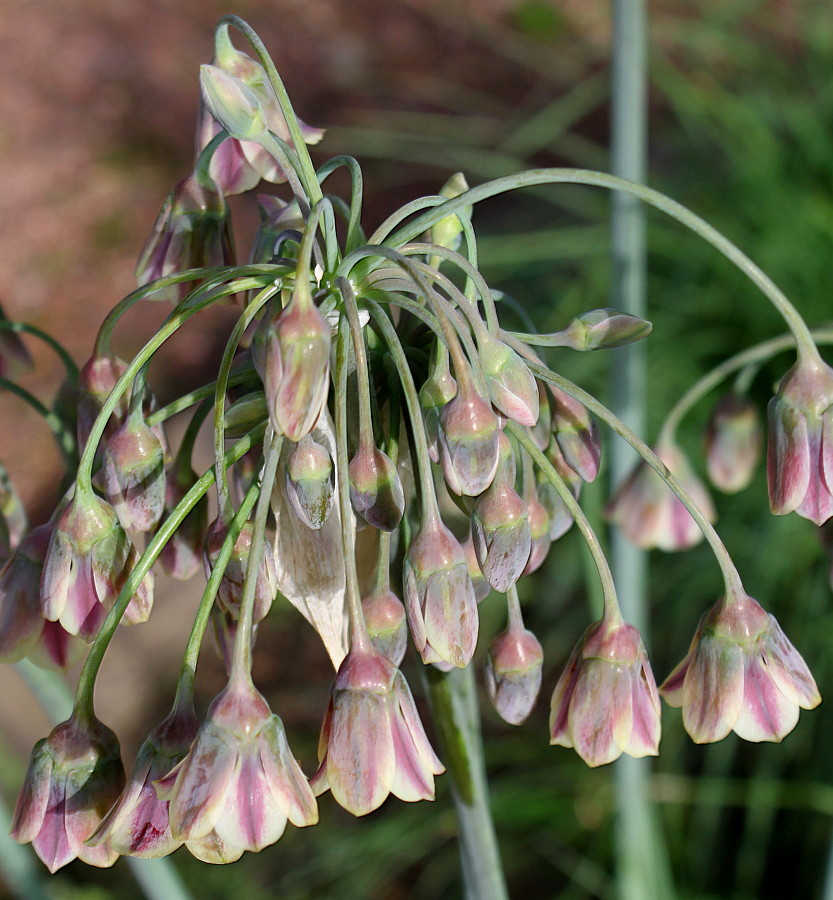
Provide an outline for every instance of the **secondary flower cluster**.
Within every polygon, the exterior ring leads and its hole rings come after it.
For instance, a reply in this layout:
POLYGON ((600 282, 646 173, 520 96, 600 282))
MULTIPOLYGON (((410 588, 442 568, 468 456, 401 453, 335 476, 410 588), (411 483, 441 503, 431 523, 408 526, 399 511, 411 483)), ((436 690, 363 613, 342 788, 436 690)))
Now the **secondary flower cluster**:
MULTIPOLYGON (((470 665, 480 636, 478 605, 492 590, 506 595, 508 627, 489 642, 486 663, 487 694, 504 720, 518 725, 532 713, 543 679, 542 645, 524 625, 516 584, 543 565, 550 548, 575 523, 596 547, 578 502, 583 484, 598 477, 602 448, 596 415, 616 424, 612 414, 544 366, 533 344, 587 351, 618 346, 648 334, 649 323, 611 310, 593 310, 546 337, 503 329, 499 300, 473 264, 472 196, 461 175, 411 209, 414 222, 397 213, 367 239, 361 229, 358 171, 343 157, 313 171, 305 148, 324 134, 297 121, 272 70, 235 48, 221 22, 213 65, 204 67, 196 168, 167 198, 137 268, 139 287, 103 323, 91 360, 69 382, 55 411, 67 438, 68 488, 49 523, 27 531, 20 504, 6 479, 0 499, 9 553, 0 577, 0 657, 66 669, 93 644, 82 673, 73 716, 37 745, 15 813, 13 836, 31 843, 52 871, 74 858, 109 866, 119 854, 160 857, 184 844, 201 860, 226 863, 278 841, 288 821, 299 827, 317 822, 316 796, 326 791, 357 816, 378 808, 390 793, 409 801, 434 797, 434 776, 442 773, 402 670, 408 636, 422 661, 443 671, 470 665), (118 624, 143 622, 152 611, 154 563, 183 580, 203 570, 208 584, 189 640, 173 710, 145 741, 126 786, 116 737, 93 714, 92 691, 100 660, 118 624), (283 725, 251 682, 251 644, 276 597, 293 604, 319 634, 337 670, 320 737, 318 771, 308 780, 289 748, 283 725), (230 299, 241 310, 212 384, 160 410, 144 382, 148 363, 170 335, 209 305, 230 299), (291 185, 293 200, 260 195, 261 223, 246 265, 237 266, 226 196, 255 188, 261 179, 291 185), (138 301, 174 302, 164 325, 129 365, 112 354, 109 340, 121 314, 138 301), (209 623, 230 679, 200 722, 193 707, 193 670, 209 623), (194 442, 207 415, 212 414, 216 466, 199 477, 191 465, 194 442), (354 174, 352 206, 325 198, 320 184, 341 164, 354 174), (173 456, 162 428, 170 414, 191 410, 184 437, 173 456), (215 485, 218 507, 211 524, 207 491, 215 485)), ((730 571, 726 596, 703 617, 688 656, 657 691, 642 639, 621 617, 608 580, 604 616, 583 635, 552 695, 551 743, 574 748, 590 765, 658 753, 661 694, 684 710, 684 725, 696 741, 720 740, 732 729, 749 740, 780 740, 820 698, 807 668, 772 617, 742 591, 730 571)), ((797 511, 819 523, 833 514, 828 478, 827 417, 833 397, 833 371, 807 356, 784 379, 770 412, 770 489, 774 512, 797 511)), ((609 516, 639 545, 682 550, 709 532, 712 504, 671 435, 621 488, 609 516)), ((758 447, 756 418, 735 395, 713 415, 706 449, 711 477, 724 490, 748 484, 758 447)), ((26 365, 25 346, 5 329, 0 360, 10 374, 26 365)))

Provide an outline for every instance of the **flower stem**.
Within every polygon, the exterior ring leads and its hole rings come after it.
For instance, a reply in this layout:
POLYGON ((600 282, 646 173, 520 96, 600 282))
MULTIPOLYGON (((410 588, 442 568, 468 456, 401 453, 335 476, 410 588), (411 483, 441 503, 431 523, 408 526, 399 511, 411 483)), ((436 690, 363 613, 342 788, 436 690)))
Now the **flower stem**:
POLYGON ((496 835, 490 809, 476 686, 473 667, 469 666, 444 674, 432 666, 426 667, 434 722, 452 786, 459 829, 459 841, 466 900, 509 900, 496 835))
POLYGON ((19 334, 28 334, 38 338, 51 347, 61 360, 66 370, 67 375, 73 383, 77 382, 79 371, 75 362, 63 346, 55 339, 45 331, 34 325, 0 318, 0 330, 7 330, 19 334))

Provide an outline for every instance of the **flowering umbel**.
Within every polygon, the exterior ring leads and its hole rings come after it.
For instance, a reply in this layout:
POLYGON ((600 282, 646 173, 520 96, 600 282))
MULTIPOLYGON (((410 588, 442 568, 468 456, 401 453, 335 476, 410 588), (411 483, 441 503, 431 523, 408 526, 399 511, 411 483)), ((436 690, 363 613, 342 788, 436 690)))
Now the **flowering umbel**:
POLYGON ((747 595, 719 601, 702 618, 687 655, 659 688, 669 705, 683 708, 683 722, 690 736, 698 743, 719 741, 733 730, 741 737, 751 741, 781 741, 798 722, 799 708, 813 709, 821 700, 814 680, 802 658, 784 634, 774 617, 747 595))

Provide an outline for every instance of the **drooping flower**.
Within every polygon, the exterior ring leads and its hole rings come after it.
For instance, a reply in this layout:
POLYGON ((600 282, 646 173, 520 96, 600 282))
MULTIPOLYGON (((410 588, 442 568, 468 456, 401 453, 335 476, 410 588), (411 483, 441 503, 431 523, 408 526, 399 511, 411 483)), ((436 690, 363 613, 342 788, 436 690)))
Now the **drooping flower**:
POLYGON ((500 433, 499 422, 489 403, 481 397, 467 379, 459 382, 457 392, 452 400, 442 407, 439 413, 439 428, 438 435, 439 457, 447 485, 454 493, 478 497, 491 483, 497 468, 499 456, 498 437, 500 433))
MULTIPOLYGON (((138 285, 143 286, 157 279, 193 268, 235 265, 235 255, 228 207, 222 194, 206 174, 193 173, 175 185, 164 201, 150 234, 140 254, 135 273, 138 285)), ((151 299, 177 302, 183 299, 193 286, 193 282, 185 282, 152 291, 151 299)))
POLYGON ((155 783, 159 799, 169 802, 169 821, 172 840, 185 843, 192 854, 205 862, 226 863, 239 859, 245 851, 259 851, 281 838, 288 820, 298 827, 317 823, 317 805, 308 782, 289 749, 282 723, 249 680, 231 681, 211 704, 207 717, 187 755, 173 770, 155 783))
POLYGON ((523 359, 512 349, 501 341, 492 337, 479 341, 479 355, 492 404, 505 416, 523 426, 534 426, 538 420, 539 410, 539 395, 536 381, 523 359))
MULTIPOLYGON (((203 108, 197 134, 197 153, 201 151, 220 130, 219 119, 230 131, 247 132, 253 137, 264 127, 292 146, 291 138, 285 118, 262 65, 233 46, 228 34, 228 26, 221 26, 215 33, 216 53, 213 66, 202 66, 201 77, 204 97, 214 115, 203 108), (233 82, 241 82, 237 92, 246 98, 243 102, 235 101, 233 82), (240 118, 241 107, 252 121, 240 118)), ((260 178, 275 183, 286 182, 285 173, 277 161, 256 141, 229 138, 215 151, 210 168, 211 174, 225 194, 241 193, 256 186, 260 178)), ((310 126, 299 120, 300 129, 305 143, 314 145, 325 135, 323 130, 310 126)))
POLYGON ((757 408, 748 398, 734 391, 725 395, 718 401, 709 418, 705 439, 706 461, 709 478, 716 487, 727 493, 735 493, 744 489, 752 480, 759 457, 762 438, 757 408))
POLYGON ((403 486, 395 465, 390 458, 379 448, 372 446, 368 448, 361 447, 349 463, 350 491, 352 507, 367 523, 380 530, 390 532, 397 528, 404 514, 405 502, 403 486))
POLYGON ((543 653, 541 645, 533 633, 523 627, 521 623, 513 623, 494 639, 489 648, 486 663, 486 684, 489 697, 496 711, 509 724, 520 725, 528 718, 539 696, 542 679, 543 653))
POLYGON ((688 654, 659 688, 668 705, 683 708, 683 724, 695 743, 719 741, 733 731, 748 741, 780 741, 796 726, 800 708, 813 709, 821 700, 814 680, 804 661, 784 634, 774 617, 749 596, 742 596, 731 601, 721 600, 702 616, 688 654))
POLYGON ((379 808, 390 792, 406 802, 434 798, 434 776, 444 771, 427 739, 409 688, 401 673, 389 659, 371 647, 352 648, 337 672, 319 743, 320 767, 310 782, 317 796, 329 788, 338 803, 358 817, 379 808))
POLYGON ((139 750, 133 771, 121 796, 86 842, 88 847, 107 846, 119 854, 147 858, 157 858, 170 854, 182 844, 171 835, 167 803, 158 797, 154 782, 166 775, 185 757, 199 730, 199 724, 190 701, 176 704, 168 717, 152 731, 139 750))
MULTIPOLYGON (((94 639, 107 613, 112 606, 137 560, 136 551, 118 520, 115 512, 109 504, 89 491, 77 492, 58 517, 50 542, 41 583, 41 599, 43 615, 51 621, 59 621, 68 632, 89 641, 94 639)), ((127 609, 125 621, 129 623, 144 621, 151 610, 153 591, 153 574, 148 572, 127 609)))
POLYGON ((771 511, 777 516, 794 511, 818 525, 824 524, 833 514, 833 369, 823 363, 798 362, 781 380, 777 394, 768 405, 768 445, 767 470, 771 511))
MULTIPOLYGON (((627 538, 638 547, 646 549, 655 547, 667 551, 684 550, 702 541, 702 532, 683 504, 657 473, 645 462, 640 462, 619 489, 606 510, 608 519, 619 527, 627 538)), ((705 486, 695 473, 683 452, 674 443, 662 442, 655 449, 656 454, 689 493, 707 520, 713 522, 716 516, 711 498, 705 486)))
POLYGON ((295 513, 309 529, 318 530, 324 525, 331 512, 335 497, 334 492, 333 461, 327 449, 315 440, 311 434, 306 434, 288 453, 285 468, 286 495, 295 513))
POLYGON ((552 411, 552 429, 559 449, 566 463, 586 482, 592 482, 597 476, 601 460, 601 443, 597 425, 584 406, 578 401, 561 389, 551 386, 550 390, 553 398, 552 411))
POLYGON ((44 563, 54 527, 54 521, 35 528, 26 536, 0 571, 0 659, 4 662, 15 662, 32 652, 40 639, 45 621, 41 610, 40 597, 40 582, 44 563))
POLYGON ((551 744, 574 748, 589 766, 599 766, 616 760, 623 752, 635 757, 657 755, 660 735, 660 706, 658 693, 645 648, 638 631, 633 626, 620 622, 610 624, 603 619, 589 627, 579 642, 557 684, 552 697, 550 723, 551 744))
POLYGON ((109 868, 116 860, 119 854, 106 843, 92 848, 85 843, 120 794, 125 782, 118 741, 112 731, 96 720, 85 722, 73 718, 53 728, 49 737, 38 742, 33 751, 24 785, 18 799, 12 824, 11 837, 22 843, 31 842, 38 855, 52 873, 77 857, 90 865, 109 868))
POLYGON ((420 530, 409 547, 404 561, 403 576, 406 609, 411 636, 417 649, 425 663, 442 662, 463 668, 471 660, 476 644, 478 628, 477 604, 464 552, 458 541, 439 519, 433 519, 420 530))
POLYGON ((275 431, 297 442, 312 431, 326 403, 330 383, 329 374, 331 335, 331 327, 313 301, 308 284, 298 285, 288 305, 275 315, 266 314, 256 332, 253 345, 253 358, 264 385, 270 419, 275 431))

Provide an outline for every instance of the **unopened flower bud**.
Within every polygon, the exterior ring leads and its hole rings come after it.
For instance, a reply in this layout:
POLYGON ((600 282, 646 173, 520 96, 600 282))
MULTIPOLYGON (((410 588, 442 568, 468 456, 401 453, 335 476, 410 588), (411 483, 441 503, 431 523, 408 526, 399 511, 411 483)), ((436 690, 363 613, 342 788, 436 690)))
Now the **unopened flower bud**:
POLYGON ((331 328, 312 300, 308 285, 298 286, 289 304, 274 317, 265 317, 255 335, 256 351, 254 357, 264 384, 270 418, 276 432, 297 443, 313 429, 326 402, 329 389, 329 377, 331 328))
POLYGON ((34 748, 24 784, 18 799, 12 824, 11 837, 21 843, 32 843, 35 851, 50 871, 54 872, 77 857, 90 865, 109 868, 116 860, 119 853, 107 844, 91 847, 85 843, 120 794, 125 782, 118 742, 113 732, 95 719, 83 724, 74 718, 55 727, 49 737, 38 742, 34 748))
MULTIPOLYGON (((657 548, 668 551, 682 550, 694 546, 702 540, 702 532, 682 502, 658 474, 645 462, 640 462, 621 486, 607 508, 606 513, 609 520, 618 526, 631 542, 643 549, 657 548)), ((655 448, 656 454, 688 492, 708 521, 714 521, 716 515, 711 498, 705 486, 697 476, 683 452, 674 444, 663 442, 655 448)))
POLYGON ((683 708, 683 724, 695 743, 719 741, 733 730, 743 739, 756 742, 781 740, 798 724, 799 708, 812 709, 822 702, 816 684, 805 662, 784 634, 774 617, 768 613, 751 597, 741 596, 731 600, 722 599, 702 617, 688 653, 660 687, 661 693, 670 706, 683 708))
POLYGON ((531 632, 519 625, 509 628, 494 639, 489 648, 486 664, 486 686, 492 704, 501 717, 509 724, 520 725, 528 718, 538 698, 542 680, 543 652, 539 641, 531 632))
POLYGON ((403 486, 395 465, 387 455, 376 447, 366 449, 361 447, 349 464, 350 495, 353 508, 367 523, 380 530, 390 532, 397 528, 403 516, 405 504, 403 486))
MULTIPOLYGON (((465 206, 456 213, 443 218, 431 226, 429 240, 433 243, 455 251, 459 245, 463 229, 460 220, 460 216, 470 221, 472 214, 473 206, 465 206)), ((463 173, 459 172, 451 176, 439 192, 442 197, 452 199, 466 192, 470 188, 463 173)))
MULTIPOLYGON (((199 570, 202 560, 202 553, 205 542, 208 522, 208 496, 204 495, 197 502, 166 543, 159 555, 160 564, 167 573, 178 580, 188 580, 199 570)), ((198 480, 197 475, 186 460, 177 460, 167 475, 165 499, 164 516, 168 516, 198 480)))
POLYGON ((438 520, 433 520, 419 531, 409 547, 404 561, 403 576, 406 609, 411 635, 417 649, 425 663, 444 662, 462 668, 471 660, 476 644, 478 628, 477 604, 463 549, 450 531, 438 520))
POLYGON ((103 463, 105 492, 125 529, 147 532, 153 530, 159 522, 164 508, 165 492, 164 450, 154 431, 147 425, 140 413, 130 414, 124 423, 110 436, 106 439, 103 463))
POLYGON ((538 419, 539 411, 539 396, 537 382, 524 361, 516 352, 501 341, 490 337, 480 342, 479 354, 491 402, 503 415, 523 426, 534 426, 538 419))
POLYGON ((396 666, 400 665, 405 654, 407 639, 406 615, 404 605, 392 591, 388 590, 368 595, 361 601, 368 634, 376 650, 386 657, 396 666))
POLYGON ((574 748, 589 766, 599 766, 616 760, 623 752, 637 758, 657 754, 660 735, 660 706, 658 693, 645 648, 638 631, 626 623, 608 624, 603 620, 590 626, 580 640, 556 686, 551 701, 550 730, 551 744, 574 748))
MULTIPOLYGON (((164 202, 138 260, 135 274, 138 284, 142 286, 162 277, 194 268, 235 265, 235 255, 231 231, 229 210, 224 197, 206 175, 191 174, 176 185, 164 202)), ((183 299, 194 285, 192 281, 153 291, 150 295, 152 299, 177 302, 183 299)))
POLYGON ((552 411, 552 429, 559 448, 567 464, 586 482, 592 482, 597 476, 601 459, 601 442, 596 424, 584 406, 564 391, 551 386, 554 401, 552 411))
POLYGON ((439 462, 439 420, 440 410, 448 404, 457 394, 457 382, 450 373, 448 352, 437 344, 434 351, 430 374, 418 392, 426 429, 429 455, 433 462, 439 462))
POLYGON ((520 577, 528 561, 531 548, 531 536, 527 505, 514 488, 515 472, 514 457, 508 439, 500 433, 501 458, 496 475, 489 488, 477 498, 471 515, 471 532, 479 566, 492 587, 499 592, 505 593, 520 577))
POLYGON ((723 397, 714 408, 708 422, 705 441, 707 472, 713 484, 725 493, 735 493, 741 491, 751 482, 759 458, 762 439, 757 408, 749 399, 735 392, 731 392, 723 397))
POLYGON ((230 404, 224 414, 224 424, 226 439, 237 440, 248 434, 252 429, 266 420, 268 413, 265 395, 261 390, 247 393, 230 404))
MULTIPOLYGON (((250 521, 245 523, 237 537, 218 589, 217 604, 235 620, 239 618, 240 607, 254 528, 250 521)), ((276 584, 275 564, 271 544, 265 540, 258 570, 252 619, 254 623, 261 621, 268 613, 277 589, 276 584)), ((205 575, 209 577, 228 533, 228 525, 221 515, 210 525, 206 538, 204 559, 205 575)))
POLYGON ((304 524, 311 529, 318 530, 325 524, 334 503, 333 464, 329 452, 310 435, 307 435, 293 447, 288 456, 285 471, 287 497, 295 513, 304 524))
POLYGON ((537 495, 537 491, 533 489, 526 497, 527 514, 530 531, 530 552, 528 560, 522 574, 527 576, 538 570, 547 557, 552 542, 551 533, 551 520, 547 509, 540 501, 537 495))
POLYGON ((490 405, 471 387, 461 383, 455 397, 441 409, 439 417, 439 454, 446 482, 451 490, 458 494, 478 496, 491 484, 497 468, 499 456, 498 438, 500 433, 499 423, 490 405))
POLYGON ((536 380, 538 395, 538 417, 536 423, 528 430, 538 449, 545 451, 553 438, 552 431, 552 413, 548 390, 544 384, 536 380))
POLYGON ((833 379, 833 369, 823 363, 804 363, 798 362, 781 380, 777 394, 768 405, 768 449, 767 468, 770 504, 773 514, 782 515, 794 511, 820 526, 833 515, 833 379))
POLYGON ((562 333, 565 339, 565 344, 575 350, 586 351, 619 347, 646 338, 652 329, 652 324, 646 320, 612 309, 604 308, 589 311, 572 320, 562 333))
POLYGON ((203 99, 212 115, 231 137, 241 140, 252 140, 262 136, 268 129, 265 114, 258 97, 253 90, 242 81, 215 65, 203 64, 200 68, 200 84, 203 99))
MULTIPOLYGON (((108 396, 127 367, 126 363, 119 358, 111 355, 100 355, 95 353, 80 370, 78 392, 78 440, 79 450, 84 448, 93 425, 108 396)), ((107 424, 105 435, 111 434, 119 427, 126 417, 128 409, 128 398, 125 393, 119 400, 107 424)))

